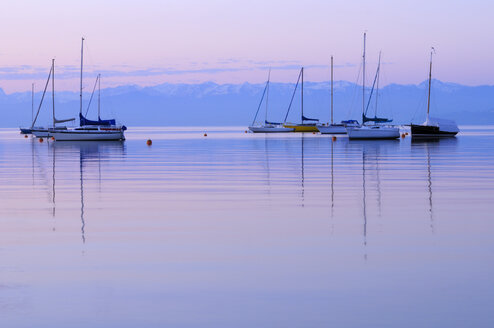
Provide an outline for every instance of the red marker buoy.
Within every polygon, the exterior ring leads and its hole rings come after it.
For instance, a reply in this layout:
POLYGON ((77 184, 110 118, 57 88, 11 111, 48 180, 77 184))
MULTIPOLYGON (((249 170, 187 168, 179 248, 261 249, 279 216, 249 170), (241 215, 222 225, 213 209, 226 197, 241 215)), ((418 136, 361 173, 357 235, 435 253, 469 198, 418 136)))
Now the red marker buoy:
POLYGON ((26 135, 24 135, 24 138, 28 138, 28 136, 26 135))
POLYGON ((207 135, 207 133, 204 133, 205 138, 207 135))
POLYGON ((332 141, 336 141, 337 139, 337 137, 336 136, 332 136, 332 141))
POLYGON ((152 140, 150 139, 148 139, 146 143, 149 147, 150 146, 152 145, 152 140))
POLYGON ((405 134, 403 134, 405 133, 401 134, 401 138, 405 138, 405 134))
POLYGON ((43 138, 39 138, 39 141, 40 143, 44 141, 44 139, 43 138))

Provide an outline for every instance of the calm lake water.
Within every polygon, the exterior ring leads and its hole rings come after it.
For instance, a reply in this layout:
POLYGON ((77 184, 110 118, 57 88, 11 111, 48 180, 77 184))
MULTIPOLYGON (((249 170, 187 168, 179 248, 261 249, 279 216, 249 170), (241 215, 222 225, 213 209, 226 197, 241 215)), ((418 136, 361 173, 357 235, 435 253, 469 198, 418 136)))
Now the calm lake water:
POLYGON ((494 327, 494 126, 464 127, 457 139, 412 143, 410 137, 397 141, 350 141, 343 136, 332 142, 331 137, 311 134, 247 135, 242 128, 130 128, 125 142, 43 142, 21 137, 15 129, 0 129, 0 327, 467 327, 494 327), (154 140, 151 148, 145 144, 148 138, 154 140))

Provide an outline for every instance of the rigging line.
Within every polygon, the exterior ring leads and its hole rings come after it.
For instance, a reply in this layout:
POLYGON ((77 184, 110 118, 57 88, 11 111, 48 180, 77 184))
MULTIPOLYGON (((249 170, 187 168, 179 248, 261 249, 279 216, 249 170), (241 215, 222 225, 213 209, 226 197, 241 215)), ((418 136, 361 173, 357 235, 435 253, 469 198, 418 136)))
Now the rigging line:
POLYGON ((302 72, 302 69, 301 69, 299 74, 295 88, 292 95, 290 103, 288 107, 288 108, 284 121, 285 124, 287 119, 287 118, 289 114, 294 97, 299 83, 302 72))
POLYGON ((42 105, 46 92, 51 76, 53 68, 53 65, 50 70, 46 84, 44 89, 38 110, 36 115, 32 123, 31 129, 33 128, 36 122, 42 105))
POLYGON ((379 74, 377 76, 376 93, 375 113, 375 117, 377 117, 378 98, 379 92, 379 84, 381 72, 380 73, 381 59, 381 52, 379 52, 379 61, 378 68, 379 74))
POLYGON ((259 103, 258 108, 256 112, 255 116, 253 120, 252 125, 254 125, 257 118, 257 116, 261 107, 262 103, 263 100, 266 93, 267 87, 268 87, 268 83, 266 83, 261 99, 259 103))
POLYGON ((85 115, 87 117, 88 112, 93 98, 96 87, 99 79, 99 75, 98 75, 95 81, 91 96, 89 101, 85 115))
POLYGON ((351 117, 356 99, 357 98, 358 86, 358 81, 359 81, 362 68, 362 64, 360 64, 359 69, 357 76, 357 78, 354 84, 353 93, 349 108, 348 109, 347 113, 349 117, 351 117))
MULTIPOLYGON (((364 115, 368 115, 367 114, 369 108, 373 93, 375 89, 376 81, 378 81, 378 77, 380 72, 380 65, 378 65, 378 67, 376 71, 376 73, 371 90, 367 104, 364 114, 364 115)), ((377 110, 377 97, 376 99, 376 112, 377 110)))
POLYGON ((270 79, 271 68, 269 69, 267 85, 267 90, 265 110, 265 124, 267 121, 268 107, 269 97, 270 79))

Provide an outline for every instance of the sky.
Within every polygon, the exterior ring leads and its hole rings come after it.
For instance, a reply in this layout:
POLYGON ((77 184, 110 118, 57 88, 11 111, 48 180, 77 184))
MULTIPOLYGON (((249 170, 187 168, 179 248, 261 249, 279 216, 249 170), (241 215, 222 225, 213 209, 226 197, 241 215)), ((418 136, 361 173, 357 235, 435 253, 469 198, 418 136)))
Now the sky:
POLYGON ((170 1, 140 0, 71 1, 49 0, 43 1, 1 0, 0 5, 0 87, 7 93, 30 90, 33 81, 38 89, 43 87, 53 58, 56 59, 56 90, 79 90, 79 77, 81 37, 85 36, 84 89, 91 88, 97 73, 102 73, 102 87, 135 84, 144 86, 165 83, 199 83, 209 81, 220 83, 260 83, 266 80, 268 68, 272 69, 271 79, 276 82, 295 82, 300 67, 305 66, 305 79, 309 81, 326 81, 330 78, 329 71, 330 55, 334 56, 336 80, 356 81, 362 57, 362 34, 367 31, 368 80, 376 68, 378 53, 382 51, 383 70, 382 83, 417 84, 427 78, 430 46, 436 47, 433 76, 443 81, 471 85, 494 85, 494 44, 493 1, 421 0, 388 1, 382 0, 367 1, 271 0, 228 1, 220 0, 199 1, 193 0, 170 1))

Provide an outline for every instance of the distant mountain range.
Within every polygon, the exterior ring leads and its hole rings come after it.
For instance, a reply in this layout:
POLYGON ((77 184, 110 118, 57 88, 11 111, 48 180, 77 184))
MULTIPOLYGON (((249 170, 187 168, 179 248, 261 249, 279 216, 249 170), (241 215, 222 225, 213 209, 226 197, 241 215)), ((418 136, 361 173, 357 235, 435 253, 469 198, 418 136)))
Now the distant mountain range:
MULTIPOLYGON (((246 126, 250 124, 257 109, 265 84, 217 84, 209 82, 200 84, 173 84, 167 83, 150 87, 126 86, 103 89, 101 93, 101 106, 102 118, 114 118, 128 126, 214 126, 235 125, 246 126)), ((460 124, 494 124, 494 86, 467 86, 434 80, 431 99, 431 116, 454 119, 460 124)), ((427 81, 417 85, 405 85, 391 84, 379 90, 377 101, 377 117, 392 117, 396 124, 420 123, 424 121, 427 103, 427 81)), ((0 88, 0 127, 14 127, 31 124, 31 92, 6 94, 0 88)), ((338 122, 344 119, 354 119, 361 120, 362 104, 362 87, 349 82, 339 81, 334 83, 334 120, 338 122)), ((319 118, 323 123, 330 120, 330 103, 329 82, 305 82, 304 87, 304 113, 306 117, 319 118)), ((284 83, 270 83, 268 121, 283 121, 293 93, 294 84, 284 83)), ((56 115, 58 119, 78 116, 79 108, 79 92, 56 92, 56 115)), ((299 122, 301 109, 300 89, 297 89, 287 121, 299 122)), ((51 122, 51 95, 47 94, 37 123, 44 124, 51 122)), ((366 101, 365 106, 368 110, 368 116, 375 116, 376 99, 374 91, 371 101, 366 101)), ((96 118, 97 99, 93 99, 88 115, 89 118, 96 118)), ((40 103, 41 92, 35 94, 35 111, 40 103)), ((87 106, 91 94, 84 94, 84 112, 87 106)), ((264 121, 264 102, 259 113, 259 121, 264 121)), ((365 95, 370 96, 371 90, 367 89, 365 95)))

